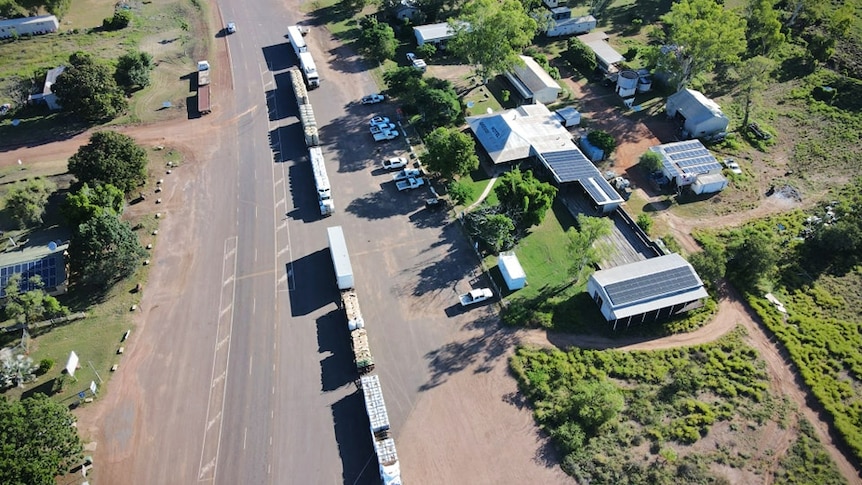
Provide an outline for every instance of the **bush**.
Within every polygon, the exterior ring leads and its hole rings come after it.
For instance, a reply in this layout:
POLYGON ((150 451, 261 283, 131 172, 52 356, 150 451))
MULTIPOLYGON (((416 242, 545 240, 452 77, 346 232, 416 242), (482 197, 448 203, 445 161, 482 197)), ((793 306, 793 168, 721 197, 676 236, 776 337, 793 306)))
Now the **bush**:
POLYGON ((55 363, 53 359, 48 358, 44 358, 39 361, 38 366, 40 375, 44 375, 46 373, 52 368, 55 363))
POLYGON ((645 213, 641 213, 637 218, 636 224, 648 235, 651 231, 654 221, 649 215, 645 213))
POLYGON ((511 96, 511 92, 509 90, 505 90, 505 89, 501 91, 501 96, 502 100, 504 103, 509 101, 511 96))
POLYGON ((428 58, 432 57, 436 54, 437 50, 434 44, 426 43, 421 46, 418 46, 416 50, 417 55, 421 58, 428 58))
POLYGON ((102 26, 104 30, 120 30, 126 28, 131 23, 132 15, 130 11, 126 10, 119 10, 114 13, 113 17, 104 19, 102 26))
POLYGON ((448 193, 452 201, 457 205, 464 205, 474 196, 473 186, 460 181, 452 181, 448 187, 448 193))

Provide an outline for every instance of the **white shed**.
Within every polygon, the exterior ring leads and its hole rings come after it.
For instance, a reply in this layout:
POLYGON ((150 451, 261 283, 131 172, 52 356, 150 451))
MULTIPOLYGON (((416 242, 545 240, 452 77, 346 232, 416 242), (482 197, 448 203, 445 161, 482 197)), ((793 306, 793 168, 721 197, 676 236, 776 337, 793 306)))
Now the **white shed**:
MULTIPOLYGON (((413 28, 418 47, 428 43, 433 44, 438 47, 443 47, 447 41, 455 36, 457 32, 450 24, 445 22, 441 23, 431 24, 417 26, 413 28)), ((461 23, 464 29, 469 29, 469 24, 465 22, 461 23)))
POLYGON ((684 89, 668 97, 666 107, 668 117, 675 119, 682 124, 683 138, 701 138, 706 139, 719 138, 725 135, 730 120, 723 113, 719 105, 699 92, 691 89, 684 89))
POLYGON ((695 194, 699 195, 716 193, 721 191, 728 186, 728 180, 720 173, 708 173, 706 174, 699 174, 691 185, 691 189, 695 194))
POLYGON ((550 10, 552 22, 545 34, 549 37, 554 37, 578 34, 583 34, 589 32, 597 26, 597 20, 591 15, 572 18, 570 7, 557 7, 550 10))
POLYGON ((521 66, 515 65, 512 71, 504 73, 526 103, 535 103, 550 104, 554 102, 562 91, 559 84, 531 57, 525 56, 520 56, 525 65, 521 66))
POLYGON ((560 120, 562 124, 566 127, 579 126, 581 119, 581 115, 578 110, 573 107, 569 106, 555 111, 555 113, 560 120))
POLYGON ((37 16, 4 20, 0 20, 0 39, 5 38, 10 38, 15 36, 44 34, 56 32, 59 27, 59 22, 56 16, 52 15, 37 16))
POLYGON ((520 264, 516 255, 512 252, 501 253, 498 257, 498 266, 509 290, 515 290, 523 288, 526 284, 526 275, 520 264))

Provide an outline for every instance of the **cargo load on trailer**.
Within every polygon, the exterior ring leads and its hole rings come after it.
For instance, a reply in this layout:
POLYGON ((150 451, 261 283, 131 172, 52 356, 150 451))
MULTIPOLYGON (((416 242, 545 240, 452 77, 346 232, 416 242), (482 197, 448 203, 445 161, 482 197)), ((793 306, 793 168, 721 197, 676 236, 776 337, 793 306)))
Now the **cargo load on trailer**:
POLYGON ((318 198, 320 214, 323 216, 330 216, 334 211, 334 203, 331 195, 331 191, 321 148, 316 146, 309 149, 309 156, 312 167, 315 184, 318 198))
POLYGON ((390 423, 384 400, 381 386, 377 375, 363 376, 360 380, 364 398, 367 416, 369 420, 371 435, 378 461, 379 472, 384 485, 401 485, 400 468, 394 441, 390 435, 390 423))
POLYGON ((198 61, 197 82, 197 89, 198 93, 197 97, 198 111, 201 115, 211 113, 210 84, 210 66, 207 60, 198 61))
POLYGON ((369 372, 374 369, 374 363, 368 342, 367 332, 364 327, 364 321, 362 317, 356 292, 353 289, 341 290, 341 305, 347 320, 352 349, 354 354, 354 360, 357 371, 361 374, 369 372))

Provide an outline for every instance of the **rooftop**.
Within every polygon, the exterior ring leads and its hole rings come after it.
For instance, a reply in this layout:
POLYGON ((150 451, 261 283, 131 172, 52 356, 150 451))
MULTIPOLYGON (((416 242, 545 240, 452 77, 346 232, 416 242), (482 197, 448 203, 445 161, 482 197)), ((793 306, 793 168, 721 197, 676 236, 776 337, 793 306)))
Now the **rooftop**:
POLYGON ((698 140, 676 142, 650 147, 651 151, 658 153, 662 158, 663 168, 669 177, 676 177, 685 173, 693 175, 711 173, 721 173, 722 166, 702 143, 698 140))

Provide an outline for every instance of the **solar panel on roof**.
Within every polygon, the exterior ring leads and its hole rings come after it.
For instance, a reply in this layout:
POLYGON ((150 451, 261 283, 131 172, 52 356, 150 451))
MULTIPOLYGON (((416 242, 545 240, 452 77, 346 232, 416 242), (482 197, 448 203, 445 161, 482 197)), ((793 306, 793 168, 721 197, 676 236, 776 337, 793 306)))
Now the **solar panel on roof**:
POLYGON ((632 279, 609 284, 605 288, 614 307, 655 298, 701 286, 690 266, 674 268, 638 277, 632 279))
POLYGON ((29 281, 34 276, 40 276, 44 288, 52 288, 58 286, 58 273, 56 267, 56 256, 50 256, 44 259, 12 265, 0 268, 0 297, 5 297, 5 288, 10 278, 16 274, 21 274, 19 286, 20 291, 24 292, 33 290, 39 288, 29 281))

